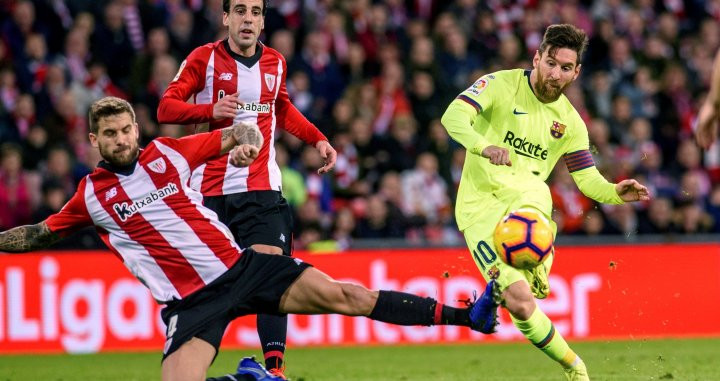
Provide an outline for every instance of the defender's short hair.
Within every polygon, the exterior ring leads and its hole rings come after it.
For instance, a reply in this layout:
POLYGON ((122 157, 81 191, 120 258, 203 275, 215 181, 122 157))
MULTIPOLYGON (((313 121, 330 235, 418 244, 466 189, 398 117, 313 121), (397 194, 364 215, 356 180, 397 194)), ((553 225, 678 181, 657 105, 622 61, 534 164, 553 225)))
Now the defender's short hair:
POLYGON ((94 102, 90 107, 88 118, 90 132, 97 135, 99 127, 98 124, 99 120, 105 117, 117 115, 124 113, 128 113, 131 117, 133 123, 135 123, 136 116, 132 106, 125 100, 115 97, 105 97, 94 102))
MULTIPOLYGON (((223 12, 228 13, 229 13, 230 9, 230 4, 232 0, 223 0, 223 12)), ((263 0, 263 2, 262 15, 265 16, 267 12, 269 0, 263 0)))

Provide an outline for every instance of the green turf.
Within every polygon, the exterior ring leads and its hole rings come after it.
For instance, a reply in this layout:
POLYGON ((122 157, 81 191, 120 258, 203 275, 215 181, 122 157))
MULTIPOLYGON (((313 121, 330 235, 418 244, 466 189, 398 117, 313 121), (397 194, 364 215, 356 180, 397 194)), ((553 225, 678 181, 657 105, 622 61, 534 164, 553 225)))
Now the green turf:
MULTIPOLYGON (((436 380, 524 380, 531 381, 564 379, 558 366, 533 347, 526 343, 486 344, 394 347, 293 348, 287 352, 288 368, 287 375, 296 381, 405 380, 409 381, 436 380)), ((593 380, 720 380, 720 339, 696 339, 692 340, 648 340, 571 343, 586 362, 593 380)), ((0 356, 0 380, 147 380, 160 379, 159 353, 113 353, 92 355, 60 355, 0 356)), ((260 356, 260 351, 228 351, 219 355, 209 374, 220 375, 232 370, 240 357, 253 354, 260 356)))

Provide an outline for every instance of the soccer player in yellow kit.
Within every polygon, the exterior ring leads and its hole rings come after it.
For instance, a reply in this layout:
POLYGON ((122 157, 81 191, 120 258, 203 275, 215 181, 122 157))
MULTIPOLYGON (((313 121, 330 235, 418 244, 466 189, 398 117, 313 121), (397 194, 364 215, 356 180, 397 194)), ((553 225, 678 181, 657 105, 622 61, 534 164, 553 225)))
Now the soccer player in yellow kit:
POLYGON ((569 380, 589 380, 586 366, 569 346, 546 315, 537 307, 534 297, 544 298, 549 294, 548 274, 553 260, 552 256, 532 270, 518 270, 503 263, 494 251, 493 232, 498 221, 507 213, 521 207, 531 207, 542 213, 550 220, 552 204, 549 188, 545 182, 558 160, 563 159, 580 190, 587 196, 599 202, 615 204, 649 199, 647 188, 631 178, 614 184, 603 178, 594 165, 585 123, 562 92, 579 76, 581 57, 587 45, 586 33, 570 24, 548 26, 541 44, 534 56, 532 70, 515 69, 495 72, 479 79, 452 102, 442 117, 442 122, 452 138, 464 146, 467 152, 456 203, 456 220, 474 259, 484 278, 500 293, 503 306, 508 310, 515 325, 529 341, 562 366, 569 380))

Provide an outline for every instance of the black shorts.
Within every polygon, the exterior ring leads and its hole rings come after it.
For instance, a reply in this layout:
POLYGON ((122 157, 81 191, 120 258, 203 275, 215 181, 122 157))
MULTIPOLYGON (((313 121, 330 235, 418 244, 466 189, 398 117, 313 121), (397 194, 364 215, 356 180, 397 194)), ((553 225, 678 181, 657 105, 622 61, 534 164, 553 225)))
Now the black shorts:
POLYGON ((260 313, 279 314, 278 310, 281 297, 306 268, 311 266, 303 261, 285 256, 258 253, 251 249, 246 249, 240 259, 225 273, 205 287, 178 301, 169 302, 161 312, 162 321, 167 325, 165 346, 163 352, 163 360, 191 338, 197 337, 213 345, 217 351, 226 328, 232 320, 241 316, 260 313))
POLYGON ((248 248, 255 244, 262 244, 283 248, 283 255, 291 255, 292 249, 292 213, 289 205, 280 192, 276 191, 253 191, 220 196, 210 196, 204 198, 204 205, 217 213, 219 220, 229 227, 237 243, 243 248, 248 248))

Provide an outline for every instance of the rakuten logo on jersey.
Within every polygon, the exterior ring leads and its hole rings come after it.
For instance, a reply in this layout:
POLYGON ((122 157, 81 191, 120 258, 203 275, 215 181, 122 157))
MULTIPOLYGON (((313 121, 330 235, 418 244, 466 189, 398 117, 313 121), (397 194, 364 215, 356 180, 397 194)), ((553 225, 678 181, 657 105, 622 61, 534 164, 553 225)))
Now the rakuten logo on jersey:
POLYGON ((150 205, 155 202, 171 195, 179 193, 178 188, 175 184, 171 182, 164 187, 150 193, 142 199, 133 201, 132 205, 125 202, 113 204, 113 209, 117 214, 122 222, 124 222, 138 212, 140 209, 150 205))
POLYGON ((238 104, 238 110, 243 111, 255 112, 260 113, 269 113, 270 111, 270 104, 268 103, 263 103, 254 102, 250 103, 238 104))
POLYGON ((503 143, 507 143, 514 148, 516 153, 520 155, 538 160, 546 160, 548 153, 548 149, 544 148, 537 144, 534 144, 526 140, 526 138, 515 137, 514 132, 508 131, 505 136, 503 143))

